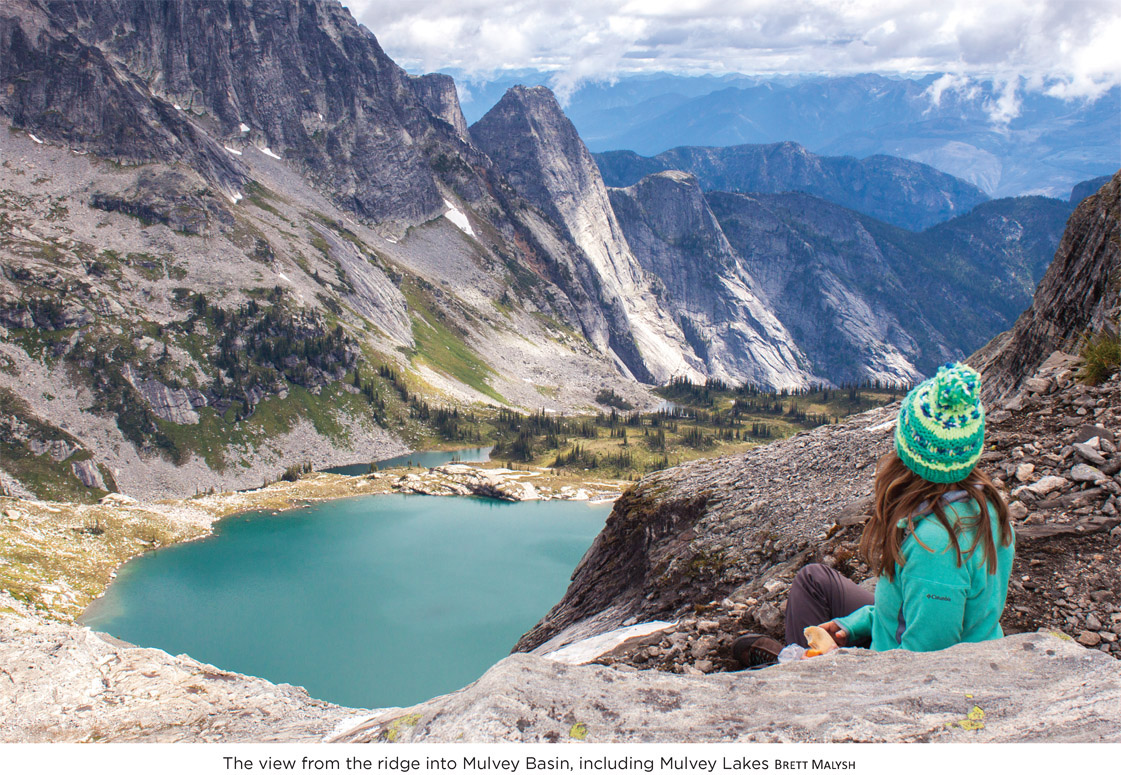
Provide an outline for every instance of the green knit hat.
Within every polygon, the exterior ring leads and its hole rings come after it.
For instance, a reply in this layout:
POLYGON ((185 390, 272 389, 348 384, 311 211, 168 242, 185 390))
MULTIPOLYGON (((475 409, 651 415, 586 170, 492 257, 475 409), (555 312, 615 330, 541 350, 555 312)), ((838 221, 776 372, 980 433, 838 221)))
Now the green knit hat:
POLYGON ((938 483, 950 483, 960 481, 970 473, 981 456, 984 445, 984 409, 980 401, 980 376, 975 370, 959 363, 949 363, 939 368, 935 376, 919 384, 903 400, 898 418, 895 436, 895 450, 906 467, 927 481, 938 483))

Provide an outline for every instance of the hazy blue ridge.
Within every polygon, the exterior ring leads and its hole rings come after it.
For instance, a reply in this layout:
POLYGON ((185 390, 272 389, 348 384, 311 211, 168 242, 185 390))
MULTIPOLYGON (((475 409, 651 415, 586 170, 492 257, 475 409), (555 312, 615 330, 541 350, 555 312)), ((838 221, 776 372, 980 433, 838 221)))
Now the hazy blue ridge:
POLYGON ((1079 183, 1073 187, 1070 197, 1069 202, 1072 207, 1076 207, 1083 199, 1094 194, 1103 186, 1111 180, 1112 175, 1105 175, 1093 179, 1084 181, 1079 183))
POLYGON ((863 159, 819 156, 792 142, 764 145, 744 145, 725 147, 679 147, 649 158, 627 151, 605 152, 594 156, 608 186, 625 187, 654 172, 675 169, 694 174, 703 190, 753 193, 774 193, 802 191, 904 228, 920 230, 965 213, 989 197, 973 185, 921 163, 880 155, 863 159))

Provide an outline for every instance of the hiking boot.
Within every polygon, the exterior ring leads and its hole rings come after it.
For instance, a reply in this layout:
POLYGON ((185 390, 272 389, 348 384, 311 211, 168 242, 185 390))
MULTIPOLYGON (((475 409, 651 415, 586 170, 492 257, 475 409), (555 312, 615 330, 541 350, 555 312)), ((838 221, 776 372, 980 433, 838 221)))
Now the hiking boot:
POLYGON ((781 643, 765 635, 751 633, 741 636, 732 645, 732 657, 745 667, 751 669, 763 667, 777 663, 779 654, 783 647, 781 643))

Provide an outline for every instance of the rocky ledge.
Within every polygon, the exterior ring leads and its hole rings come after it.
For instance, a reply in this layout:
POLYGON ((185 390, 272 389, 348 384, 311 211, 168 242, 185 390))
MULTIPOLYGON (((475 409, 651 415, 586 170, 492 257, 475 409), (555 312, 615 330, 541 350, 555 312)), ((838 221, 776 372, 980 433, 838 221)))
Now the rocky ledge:
POLYGON ((1088 651, 1061 634, 1029 633, 982 644, 963 644, 940 652, 921 654, 902 651, 875 653, 857 648, 762 670, 710 676, 682 676, 656 672, 630 672, 595 666, 574 667, 531 655, 515 655, 503 660, 470 687, 411 708, 376 716, 331 739, 335 742, 682 742, 1121 742, 1121 664, 1098 652, 1088 651))

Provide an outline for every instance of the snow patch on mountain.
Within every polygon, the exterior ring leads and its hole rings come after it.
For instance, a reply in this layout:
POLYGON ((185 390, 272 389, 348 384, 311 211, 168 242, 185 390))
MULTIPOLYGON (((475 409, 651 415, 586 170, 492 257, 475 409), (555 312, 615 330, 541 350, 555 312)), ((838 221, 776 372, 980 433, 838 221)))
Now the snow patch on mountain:
POLYGON ((444 204, 449 208, 443 215, 468 236, 477 237, 471 226, 466 215, 447 199, 444 199, 444 204))

